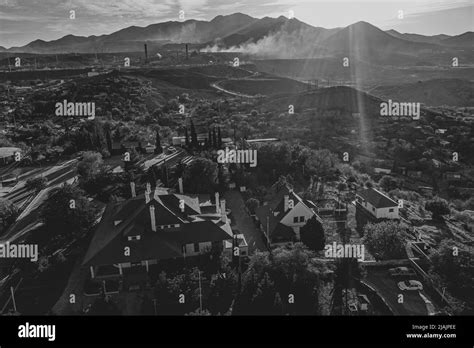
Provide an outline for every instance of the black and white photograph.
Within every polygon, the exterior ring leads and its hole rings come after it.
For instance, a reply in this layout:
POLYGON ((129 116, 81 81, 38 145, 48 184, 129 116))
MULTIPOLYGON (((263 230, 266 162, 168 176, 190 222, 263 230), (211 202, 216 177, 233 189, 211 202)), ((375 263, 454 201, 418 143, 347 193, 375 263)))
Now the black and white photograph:
POLYGON ((154 335, 171 335, 172 320, 184 327, 193 323, 193 330, 181 338, 195 343, 213 327, 225 337, 248 342, 254 334, 261 340, 318 333, 310 342, 349 340, 342 327, 347 327, 362 344, 369 336, 381 343, 442 344, 474 343, 474 335, 465 324, 474 317, 474 3, 470 0, 260 0, 0 0, 0 328, 0 345, 66 342, 96 342, 92 332, 107 334, 103 340, 130 334, 137 345, 146 340, 132 328, 154 335))

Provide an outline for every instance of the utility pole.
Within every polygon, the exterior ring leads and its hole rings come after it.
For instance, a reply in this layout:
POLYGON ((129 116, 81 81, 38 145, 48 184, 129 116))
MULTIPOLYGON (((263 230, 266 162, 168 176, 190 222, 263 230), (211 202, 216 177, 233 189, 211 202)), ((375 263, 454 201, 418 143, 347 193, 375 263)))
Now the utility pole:
POLYGON ((14 289, 12 285, 10 288, 11 292, 11 296, 14 310, 15 314, 17 311, 16 303, 14 295, 14 289))
POLYGON ((153 299, 154 308, 154 312, 156 316, 157 314, 157 310, 156 303, 157 299, 153 299))
POLYGON ((199 295, 200 309, 201 314, 202 312, 202 295, 201 282, 200 271, 198 268, 198 272, 199 288, 199 295))

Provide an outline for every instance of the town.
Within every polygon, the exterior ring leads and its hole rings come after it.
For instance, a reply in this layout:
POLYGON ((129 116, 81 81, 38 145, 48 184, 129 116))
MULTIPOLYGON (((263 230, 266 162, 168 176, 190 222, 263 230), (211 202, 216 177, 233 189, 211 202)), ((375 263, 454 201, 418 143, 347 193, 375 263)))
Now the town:
POLYGON ((0 255, 0 315, 328 315, 351 316, 394 315, 474 315, 474 105, 435 105, 401 101, 378 91, 378 81, 355 88, 352 83, 304 80, 280 75, 271 61, 255 60, 242 53, 209 51, 190 44, 177 44, 158 48, 143 41, 135 52, 82 54, 7 54, 0 62, 0 247, 36 251, 36 255, 0 255), (15 55, 21 56, 22 66, 13 65, 15 55))

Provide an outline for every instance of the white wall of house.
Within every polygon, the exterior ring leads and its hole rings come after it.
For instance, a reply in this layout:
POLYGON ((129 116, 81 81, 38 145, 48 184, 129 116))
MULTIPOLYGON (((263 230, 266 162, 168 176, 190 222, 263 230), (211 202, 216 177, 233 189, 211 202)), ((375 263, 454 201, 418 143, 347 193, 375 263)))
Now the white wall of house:
POLYGON ((288 213, 280 222, 285 225, 292 227, 297 236, 297 239, 299 239, 299 231, 300 227, 304 226, 308 220, 314 216, 315 214, 313 211, 300 202, 295 202, 296 205, 288 213), (297 222, 293 219, 296 217, 297 218, 297 222))
POLYGON ((399 217, 399 210, 398 205, 396 206, 384 208, 380 208, 376 209, 376 216, 377 218, 394 219, 398 219, 399 217))
POLYGON ((391 207, 383 208, 377 208, 370 203, 359 196, 357 196, 357 199, 360 204, 365 208, 365 210, 375 217, 379 219, 385 218, 386 219, 398 219, 399 217, 399 210, 398 205, 395 205, 391 207))
POLYGON ((374 172, 377 173, 382 173, 389 174, 391 173, 391 169, 384 168, 380 168, 376 167, 375 169, 374 167, 374 172))

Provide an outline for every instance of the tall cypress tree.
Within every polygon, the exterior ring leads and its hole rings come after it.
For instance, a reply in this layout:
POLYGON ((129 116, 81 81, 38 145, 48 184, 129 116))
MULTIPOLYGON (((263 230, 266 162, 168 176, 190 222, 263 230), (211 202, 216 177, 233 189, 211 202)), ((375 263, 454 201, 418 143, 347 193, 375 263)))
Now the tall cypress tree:
POLYGON ((220 127, 218 127, 217 130, 218 134, 217 132, 218 143, 218 145, 217 143, 218 148, 222 148, 222 139, 220 127))
POLYGON ((191 119, 191 144, 193 147, 197 147, 198 146, 198 142, 197 135, 193 121, 191 119))
POLYGON ((110 154, 112 154, 112 142, 110 130, 107 126, 107 128, 105 128, 105 132, 107 147, 110 154))
POLYGON ((214 126, 212 133, 213 141, 213 145, 216 149, 218 144, 217 142, 217 139, 216 130, 214 126))
POLYGON ((185 143, 186 147, 189 147, 189 138, 188 133, 187 126, 185 126, 185 143))
POLYGON ((213 147, 212 134, 211 129, 209 129, 208 132, 208 143, 209 147, 213 147))
POLYGON ((163 152, 161 144, 161 140, 159 132, 159 130, 156 130, 155 150, 155 154, 159 154, 163 152))

